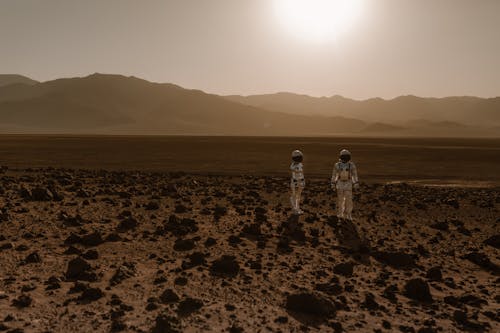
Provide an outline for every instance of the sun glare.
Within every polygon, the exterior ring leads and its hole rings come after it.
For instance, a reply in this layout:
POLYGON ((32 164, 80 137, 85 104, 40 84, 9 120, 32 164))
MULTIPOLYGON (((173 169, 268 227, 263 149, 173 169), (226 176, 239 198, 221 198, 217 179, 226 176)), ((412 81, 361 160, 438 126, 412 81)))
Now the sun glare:
POLYGON ((358 19, 362 11, 365 0, 274 0, 274 8, 281 23, 285 28, 298 37, 307 40, 321 42, 334 40, 341 34, 347 31, 358 19))

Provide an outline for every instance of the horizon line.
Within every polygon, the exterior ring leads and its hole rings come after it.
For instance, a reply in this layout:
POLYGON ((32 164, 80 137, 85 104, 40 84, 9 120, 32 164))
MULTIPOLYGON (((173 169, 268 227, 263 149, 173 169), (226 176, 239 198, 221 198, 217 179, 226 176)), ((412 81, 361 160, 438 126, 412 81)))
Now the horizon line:
POLYGON ((364 98, 358 98, 348 97, 339 94, 325 95, 314 95, 307 93, 287 91, 288 90, 277 90, 273 92, 267 92, 248 94, 225 94, 218 92, 213 92, 208 89, 195 88, 191 88, 172 82, 162 82, 148 79, 134 75, 130 75, 114 73, 95 72, 88 74, 84 74, 80 76, 68 76, 58 77, 46 80, 38 80, 27 74, 13 73, 0 73, 0 75, 15 75, 22 76, 35 81, 38 83, 45 83, 62 79, 69 79, 86 78, 94 75, 113 76, 119 76, 127 78, 136 78, 150 83, 159 84, 168 84, 175 85, 183 89, 190 90, 197 90, 207 94, 216 95, 222 97, 229 97, 236 96, 245 98, 255 96, 286 94, 301 96, 318 99, 339 97, 350 100, 360 102, 375 100, 391 101, 403 97, 412 97, 426 99, 466 98, 493 99, 500 98, 500 94, 495 96, 468 95, 460 94, 456 94, 441 96, 426 96, 410 93, 402 94, 391 97, 386 97, 376 96, 364 98))

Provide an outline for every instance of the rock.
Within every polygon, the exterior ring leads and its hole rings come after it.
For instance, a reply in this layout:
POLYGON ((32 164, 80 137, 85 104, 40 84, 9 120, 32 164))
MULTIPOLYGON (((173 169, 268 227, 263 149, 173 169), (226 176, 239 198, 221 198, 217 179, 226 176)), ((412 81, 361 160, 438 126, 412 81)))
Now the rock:
POLYGON ((179 321, 175 318, 161 314, 159 315, 158 315, 155 321, 155 326, 151 329, 150 333, 181 333, 179 321))
POLYGON ((187 298, 182 301, 179 304, 177 311, 177 313, 180 317, 184 317, 188 316, 197 311, 203 306, 203 302, 200 300, 192 298, 187 298))
POLYGON ((46 288, 45 290, 54 290, 59 289, 61 288, 60 281, 61 283, 60 279, 54 276, 52 276, 45 282, 46 288))
POLYGON ((34 252, 30 254, 24 259, 24 263, 28 264, 29 263, 41 263, 42 261, 41 257, 39 256, 38 252, 34 252))
POLYGON ((59 220, 61 220, 65 226, 71 227, 75 227, 80 226, 88 222, 83 219, 80 215, 78 215, 72 216, 63 211, 61 211, 58 216, 59 220))
POLYGON ((444 203, 456 209, 459 209, 460 205, 458 201, 459 200, 453 199, 449 199, 444 202, 444 203))
POLYGON ((86 245, 84 246, 92 247, 97 246, 105 242, 104 241, 102 238, 101 233, 97 231, 90 234, 85 235, 81 237, 81 244, 86 245))
POLYGON ((117 242, 122 240, 122 239, 119 234, 115 233, 110 233, 110 234, 106 236, 105 241, 108 242, 117 242))
POLYGON ((211 247, 217 244, 217 243, 216 239, 212 238, 213 237, 208 237, 205 242, 205 244, 204 242, 205 247, 211 247))
POLYGON ((4 244, 0 245, 0 250, 5 250, 12 249, 13 247, 12 243, 6 242, 8 243, 2 243, 4 244))
POLYGON ((453 318, 458 325, 464 328, 464 330, 468 331, 479 332, 483 332, 489 330, 490 326, 488 323, 482 323, 475 320, 471 319, 468 318, 467 313, 461 310, 455 310, 453 314, 453 318))
POLYGON ((126 279, 134 276, 136 272, 135 264, 130 262, 125 262, 119 267, 117 269, 114 274, 110 280, 110 284, 111 286, 115 286, 119 284, 124 280, 126 279))
POLYGON ((26 295, 20 295, 20 296, 12 301, 12 306, 19 308, 23 308, 28 307, 32 304, 32 299, 30 296, 26 295))
POLYGON ((31 196, 30 200, 35 201, 50 201, 54 199, 54 196, 52 192, 45 188, 37 187, 31 190, 31 196))
POLYGON ((66 279, 71 281, 72 280, 94 281, 97 280, 95 273, 89 272, 91 270, 91 266, 83 259, 78 257, 69 262, 66 273, 66 279))
POLYGON ((500 273, 500 267, 495 264, 490 260, 486 254, 479 252, 471 252, 462 257, 462 258, 466 259, 479 266, 488 271, 490 271, 496 274, 500 273))
POLYGON ((437 222, 433 224, 430 227, 437 230, 443 231, 447 231, 449 230, 449 226, 447 222, 437 222))
POLYGON ((183 286, 187 285, 188 280, 186 279, 188 278, 182 277, 178 277, 174 279, 174 284, 176 285, 183 286))
POLYGON ((101 289, 97 288, 88 288, 84 290, 82 294, 77 300, 81 303, 88 303, 93 302, 98 300, 104 296, 104 294, 101 289))
POLYGON ((419 278, 409 280, 404 287, 404 294, 409 298, 417 301, 424 302, 432 302, 433 300, 428 284, 423 280, 419 278))
POLYGON ((311 293, 301 293, 297 294, 294 294, 287 297, 285 308, 289 311, 291 311, 320 317, 327 318, 333 317, 335 313, 335 306, 328 300, 319 296, 315 295, 311 293))
POLYGON ((28 285, 24 285, 21 287, 21 291, 24 292, 29 292, 35 290, 37 288, 36 285, 32 284, 26 284, 28 285))
POLYGON ((459 307, 460 306, 460 302, 457 297, 453 296, 445 296, 443 299, 444 303, 448 304, 455 307, 459 307))
POLYGON ((487 301, 475 295, 466 293, 468 294, 461 295, 458 300, 463 304, 464 304, 475 307, 480 307, 483 305, 487 305, 488 303, 487 301))
POLYGON ((206 263, 206 258, 205 260, 206 255, 200 252, 195 252, 188 256, 189 261, 183 261, 181 267, 184 269, 189 269, 198 266, 207 264, 206 263))
POLYGON ((228 239, 228 243, 232 246, 238 246, 236 245, 242 242, 241 238, 235 235, 230 235, 228 239))
POLYGON ((194 240, 190 239, 177 239, 175 242, 174 247, 173 247, 175 251, 189 251, 195 248, 195 244, 194 240))
POLYGON ((234 324, 228 329, 229 333, 243 333, 244 331, 245 330, 241 327, 237 326, 234 324))
POLYGON ((83 252, 77 248, 73 246, 69 246, 64 252, 64 254, 69 255, 75 255, 73 254, 79 255, 83 252))
POLYGON ((138 222, 135 218, 131 217, 127 217, 118 224, 117 229, 118 232, 125 232, 134 229, 138 226, 138 222))
POLYGON ((482 242, 486 245, 492 246, 493 247, 497 249, 500 249, 500 234, 496 234, 498 235, 494 235, 483 241, 485 242, 482 242))
POLYGON ((89 250, 87 251, 81 255, 82 257, 83 258, 89 260, 97 260, 99 257, 99 255, 97 251, 95 250, 89 250))
POLYGON ((338 274, 347 277, 351 277, 353 274, 353 263, 349 263, 351 262, 347 263, 341 263, 334 266, 333 270, 335 274, 338 274))
POLYGON ((145 209, 148 210, 158 210, 160 207, 159 203, 155 201, 151 201, 149 202, 145 205, 145 209))
POLYGON ((175 213, 181 214, 184 213, 188 212, 189 210, 187 207, 181 204, 177 204, 175 207, 175 213))
POLYGON ((77 244, 82 242, 82 238, 79 236, 73 233, 72 233, 65 239, 64 244, 67 245, 72 245, 77 244))
POLYGON ((426 278, 430 280, 431 281, 441 281, 442 279, 442 273, 440 267, 436 266, 429 269, 426 274, 426 278))
POLYGON ((161 295, 160 297, 161 303, 166 304, 175 303, 179 301, 179 298, 177 294, 171 289, 166 289, 161 295))
POLYGON ((453 318, 457 323, 461 324, 465 324, 467 321, 467 314, 463 311, 459 310, 455 310, 453 314, 453 318))
POLYGON ((379 309, 380 305, 376 302, 375 297, 376 296, 371 293, 366 293, 364 303, 363 301, 362 306, 369 310, 375 310, 379 309))
POLYGON ((213 214, 215 219, 218 220, 223 216, 227 214, 227 208, 219 205, 217 205, 214 209, 214 214, 213 214))
POLYGON ((410 268, 415 266, 415 261, 412 255, 400 252, 381 252, 377 251, 371 254, 378 261, 384 263, 394 268, 401 269, 405 269, 410 268))
POLYGON ((234 256, 223 255, 220 259, 214 261, 211 266, 210 271, 212 275, 223 277, 235 277, 239 274, 240 267, 238 262, 234 256))
POLYGON ((341 294, 344 290, 344 289, 340 284, 336 283, 326 283, 322 284, 316 284, 315 289, 315 290, 323 292, 328 295, 337 295, 341 294))
POLYGON ((112 322, 110 329, 111 332, 119 332, 123 331, 127 329, 127 325, 123 322, 122 321, 117 319, 113 319, 112 322))
POLYGON ((170 233, 175 236, 184 236, 191 233, 198 231, 197 223, 194 219, 184 218, 180 219, 175 215, 170 215, 168 222, 163 225, 163 230, 170 233))

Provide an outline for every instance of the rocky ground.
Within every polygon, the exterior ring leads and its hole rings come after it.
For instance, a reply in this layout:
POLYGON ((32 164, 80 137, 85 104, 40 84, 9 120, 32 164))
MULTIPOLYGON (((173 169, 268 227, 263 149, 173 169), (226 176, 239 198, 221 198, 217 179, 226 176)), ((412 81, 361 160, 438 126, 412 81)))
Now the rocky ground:
POLYGON ((0 331, 13 332, 312 332, 419 332, 500 331, 500 188, 433 188, 403 184, 363 184, 356 196, 355 223, 336 220, 333 193, 328 190, 326 180, 309 180, 304 195, 304 215, 295 218, 289 214, 287 179, 275 177, 251 177, 187 175, 180 173, 119 172, 43 169, 39 170, 9 170, 0 175, 0 331))

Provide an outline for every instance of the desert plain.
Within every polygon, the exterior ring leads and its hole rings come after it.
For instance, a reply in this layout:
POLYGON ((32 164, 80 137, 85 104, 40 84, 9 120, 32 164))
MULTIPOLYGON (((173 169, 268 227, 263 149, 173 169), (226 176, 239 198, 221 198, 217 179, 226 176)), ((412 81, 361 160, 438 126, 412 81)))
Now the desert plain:
POLYGON ((495 139, 296 138, 210 137, 40 136, 9 135, 0 137, 0 289, 0 331, 11 332, 445 332, 496 332, 500 330, 500 175, 500 141, 495 139), (363 184, 355 194, 354 222, 336 219, 334 193, 329 187, 330 172, 339 150, 346 147, 352 151, 363 184), (306 181, 302 216, 291 216, 288 198, 288 171, 290 151, 298 148, 304 152, 306 181))

